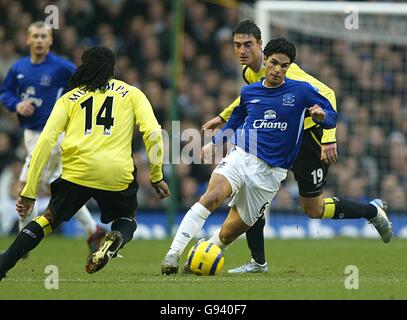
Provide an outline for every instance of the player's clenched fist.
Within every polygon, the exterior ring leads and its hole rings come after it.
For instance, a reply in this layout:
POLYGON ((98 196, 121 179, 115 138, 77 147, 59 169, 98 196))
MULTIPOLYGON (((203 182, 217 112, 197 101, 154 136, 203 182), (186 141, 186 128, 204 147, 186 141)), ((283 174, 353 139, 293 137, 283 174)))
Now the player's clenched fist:
POLYGON ((325 117, 325 113, 324 111, 319 105, 315 104, 315 105, 309 108, 310 115, 312 118, 316 123, 321 123, 324 121, 325 117))

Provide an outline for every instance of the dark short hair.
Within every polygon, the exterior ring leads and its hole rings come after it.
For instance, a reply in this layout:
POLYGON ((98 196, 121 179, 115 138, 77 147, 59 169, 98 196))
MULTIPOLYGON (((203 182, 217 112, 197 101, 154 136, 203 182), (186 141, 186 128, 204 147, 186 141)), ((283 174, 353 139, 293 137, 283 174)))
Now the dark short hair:
POLYGON ((240 22, 235 28, 232 33, 233 38, 236 34, 238 34, 253 35, 259 42, 261 39, 261 32, 259 28, 253 21, 249 20, 245 20, 245 21, 240 22))
POLYGON ((84 51, 81 58, 82 64, 77 69, 69 81, 70 89, 77 87, 83 87, 87 91, 94 91, 98 89, 105 89, 110 79, 114 76, 115 56, 114 52, 110 49, 106 47, 96 46, 84 51))
POLYGON ((293 42, 291 42, 284 38, 276 38, 271 40, 270 40, 265 47, 264 51, 264 55, 265 55, 267 59, 269 57, 273 54, 280 53, 284 54, 289 57, 290 61, 290 63, 294 62, 296 55, 296 48, 293 42))

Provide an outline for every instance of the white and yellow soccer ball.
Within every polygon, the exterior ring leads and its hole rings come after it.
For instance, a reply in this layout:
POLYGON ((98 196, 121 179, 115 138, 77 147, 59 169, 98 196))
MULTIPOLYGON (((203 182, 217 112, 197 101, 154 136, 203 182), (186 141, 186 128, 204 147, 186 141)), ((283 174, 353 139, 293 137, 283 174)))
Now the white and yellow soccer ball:
POLYGON ((188 254, 187 261, 189 268, 190 272, 199 275, 215 275, 219 274, 223 267, 224 263, 224 258, 222 250, 215 244, 208 241, 200 241, 195 244, 190 250, 188 254))

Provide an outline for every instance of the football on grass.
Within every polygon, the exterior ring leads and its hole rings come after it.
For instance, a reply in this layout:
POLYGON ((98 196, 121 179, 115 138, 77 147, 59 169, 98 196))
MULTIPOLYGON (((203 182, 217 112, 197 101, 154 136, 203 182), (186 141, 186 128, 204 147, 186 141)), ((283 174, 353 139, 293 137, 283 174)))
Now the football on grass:
POLYGON ((224 258, 222 250, 216 245, 208 241, 200 241, 195 244, 190 250, 188 254, 187 263, 189 267, 190 272, 194 274, 201 275, 215 275, 219 274, 223 267, 224 263, 224 258))

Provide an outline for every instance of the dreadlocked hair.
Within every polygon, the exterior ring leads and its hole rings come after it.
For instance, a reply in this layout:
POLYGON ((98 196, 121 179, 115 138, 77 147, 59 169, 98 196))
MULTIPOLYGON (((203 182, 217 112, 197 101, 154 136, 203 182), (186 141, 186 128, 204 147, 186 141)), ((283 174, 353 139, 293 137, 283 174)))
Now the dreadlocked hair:
POLYGON ((77 69, 70 79, 69 84, 70 90, 79 87, 87 91, 105 90, 109 80, 113 77, 114 73, 115 59, 115 54, 111 49, 99 46, 100 47, 93 47, 83 52, 82 57, 81 56, 82 64, 77 69))

